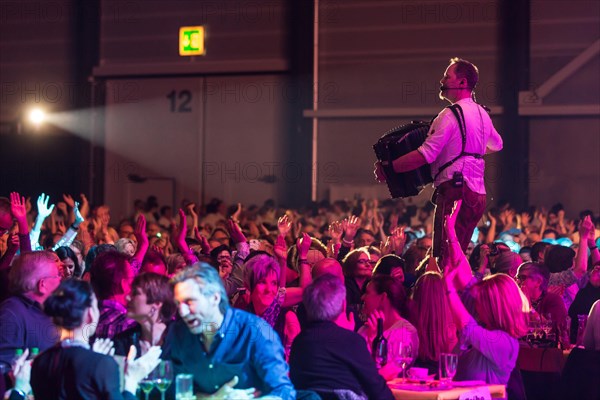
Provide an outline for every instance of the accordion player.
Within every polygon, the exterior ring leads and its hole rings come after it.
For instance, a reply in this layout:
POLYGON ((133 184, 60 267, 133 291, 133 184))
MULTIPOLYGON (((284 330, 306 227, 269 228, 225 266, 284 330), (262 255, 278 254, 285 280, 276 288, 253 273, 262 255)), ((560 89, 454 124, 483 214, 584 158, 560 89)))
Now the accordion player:
POLYGON ((404 155, 416 149, 423 144, 426 138, 430 127, 430 123, 422 121, 412 121, 411 123, 394 128, 384 134, 373 146, 376 156, 380 163, 387 178, 386 181, 390 194, 392 198, 404 198, 417 195, 422 189, 433 181, 429 163, 417 169, 402 173, 396 173, 393 169, 392 162, 399 157, 404 155))

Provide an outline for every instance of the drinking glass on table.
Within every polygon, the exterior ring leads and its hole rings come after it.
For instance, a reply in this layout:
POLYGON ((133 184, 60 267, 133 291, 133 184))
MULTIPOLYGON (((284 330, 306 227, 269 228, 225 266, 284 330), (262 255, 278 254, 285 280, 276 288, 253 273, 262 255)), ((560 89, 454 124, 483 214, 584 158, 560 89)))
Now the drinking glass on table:
POLYGON ((145 400, 149 400, 149 393, 153 390, 155 382, 154 381, 153 376, 153 372, 152 371, 149 375, 142 379, 139 383, 139 388, 144 392, 145 400))
POLYGON ((412 344, 409 342, 392 342, 391 348, 392 352, 392 356, 395 363, 401 368, 403 381, 406 381, 406 372, 411 365, 414 359, 412 344))
POLYGON ((171 383, 173 379, 173 371, 172 366, 170 361, 164 361, 163 359, 153 372, 154 382, 157 388, 161 393, 161 400, 165 400, 165 393, 171 383))
POLYGON ((193 393, 193 374, 177 374, 175 382, 175 392, 176 400, 195 400, 196 398, 193 393))
POLYGON ((449 383, 454 377, 456 373, 458 361, 458 357, 456 354, 448 353, 441 353, 439 361, 439 377, 441 385, 449 385, 449 383))

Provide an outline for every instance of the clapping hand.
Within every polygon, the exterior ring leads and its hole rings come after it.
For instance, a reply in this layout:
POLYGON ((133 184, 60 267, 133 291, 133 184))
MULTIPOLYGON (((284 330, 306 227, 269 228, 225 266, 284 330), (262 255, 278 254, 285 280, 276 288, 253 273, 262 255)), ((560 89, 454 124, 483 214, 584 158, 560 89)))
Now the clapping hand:
POLYGON ((31 390, 30 382, 31 370, 31 360, 28 360, 29 353, 29 349, 26 348, 21 356, 14 361, 12 365, 12 373, 15 381, 14 388, 23 392, 24 393, 29 393, 31 390))
POLYGON ((92 350, 97 353, 107 355, 113 356, 115 353, 114 344, 112 340, 108 338, 100 338, 95 340, 92 346, 92 350))
POLYGON ((144 355, 137 359, 136 358, 137 352, 136 347, 132 345, 127 356, 125 368, 125 390, 131 393, 136 393, 137 387, 140 381, 156 368, 160 362, 161 348, 158 346, 154 346, 148 349, 148 350, 144 355))

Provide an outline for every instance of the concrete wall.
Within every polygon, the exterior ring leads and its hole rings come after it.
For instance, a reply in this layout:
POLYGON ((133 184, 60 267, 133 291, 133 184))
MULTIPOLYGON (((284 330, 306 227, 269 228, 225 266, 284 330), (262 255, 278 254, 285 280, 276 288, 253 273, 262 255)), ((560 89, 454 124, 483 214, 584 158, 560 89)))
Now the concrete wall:
MULTIPOLYGON (((583 115, 545 116, 528 118, 530 133, 530 200, 531 204, 550 206, 559 201, 563 203, 571 217, 576 217, 575 213, 588 208, 600 213, 600 106, 595 115, 583 115)), ((546 2, 536 1, 532 3, 531 34, 531 89, 536 89, 600 38, 600 3, 591 1, 561 2, 546 2)), ((600 105, 600 57, 597 55, 567 78, 543 99, 542 109, 545 105, 562 106, 600 105)))

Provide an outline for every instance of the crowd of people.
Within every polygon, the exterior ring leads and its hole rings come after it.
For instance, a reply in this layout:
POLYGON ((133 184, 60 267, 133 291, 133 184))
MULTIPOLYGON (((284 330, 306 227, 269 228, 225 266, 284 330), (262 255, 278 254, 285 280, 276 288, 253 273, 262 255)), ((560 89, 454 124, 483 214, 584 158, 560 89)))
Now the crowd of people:
POLYGON ((155 197, 136 201, 132 216, 113 222, 108 205, 91 206, 83 194, 79 203, 67 194, 54 205, 44 193, 38 197, 36 206, 16 192, 0 200, 0 364, 4 376, 0 386, 14 400, 32 392, 36 399, 74 398, 86 392, 86 398, 134 398, 139 383, 161 360, 171 360, 176 373, 193 374, 195 393, 218 398, 314 398, 393 399, 386 381, 397 377, 403 367, 392 350, 403 344, 412 348, 412 365, 437 373, 441 353, 458 353, 456 380, 479 380, 511 386, 520 348, 533 345, 530 335, 533 324, 551 324, 555 345, 567 350, 577 345, 588 351, 600 351, 600 263, 598 219, 588 210, 569 220, 560 203, 549 209, 515 210, 507 203, 486 212, 465 251, 457 235, 457 218, 465 204, 458 200, 443 222, 448 255, 442 259, 432 255, 433 207, 406 207, 402 201, 341 201, 316 203, 299 210, 277 208, 271 200, 260 206, 227 205, 216 198, 202 207, 185 200, 176 217, 171 207, 160 207, 155 197), (370 352, 381 319, 389 350, 387 362, 376 365, 370 352), (120 380, 115 355, 125 357, 124 384, 120 380), (33 348, 41 351, 31 362, 33 348), (585 329, 580 324, 589 315, 585 329))

